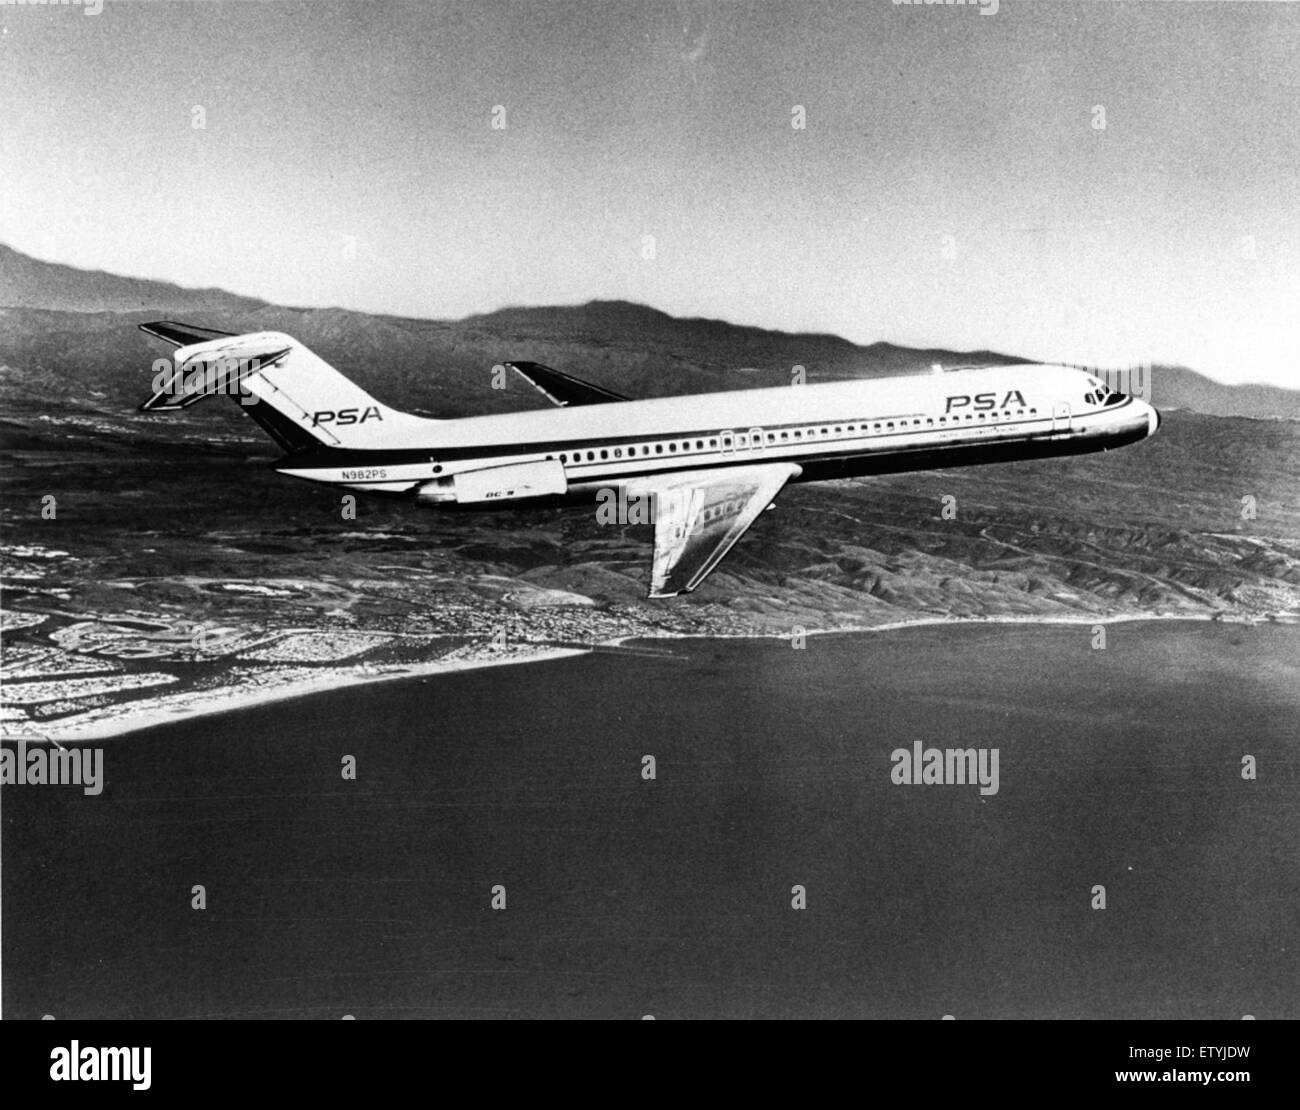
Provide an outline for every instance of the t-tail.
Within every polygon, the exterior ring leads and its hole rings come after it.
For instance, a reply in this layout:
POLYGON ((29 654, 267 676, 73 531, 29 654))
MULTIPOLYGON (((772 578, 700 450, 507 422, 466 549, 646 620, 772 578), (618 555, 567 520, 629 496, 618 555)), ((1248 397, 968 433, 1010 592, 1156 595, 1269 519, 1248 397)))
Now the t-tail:
POLYGON ((161 321, 139 325, 142 330, 177 347, 171 359, 155 362, 154 395, 139 408, 149 412, 181 410, 209 396, 226 393, 288 453, 319 446, 349 449, 373 449, 419 427, 440 423, 386 407, 290 335, 272 331, 235 335, 190 325, 161 321))

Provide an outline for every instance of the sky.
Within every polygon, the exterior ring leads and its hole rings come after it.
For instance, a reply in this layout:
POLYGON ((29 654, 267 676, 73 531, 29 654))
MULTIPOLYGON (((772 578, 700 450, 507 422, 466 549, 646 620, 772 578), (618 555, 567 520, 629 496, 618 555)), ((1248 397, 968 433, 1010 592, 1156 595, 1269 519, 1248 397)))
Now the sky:
POLYGON ((1017 0, 955 6, 890 2, 486 2, 461 3, 105 2, 101 8, 0 6, 0 241, 49 261, 244 293, 277 302, 449 319, 511 305, 628 299, 681 315, 918 346, 997 350, 1034 359, 1103 365, 1179 362, 1223 381, 1300 385, 1300 3, 1017 0))

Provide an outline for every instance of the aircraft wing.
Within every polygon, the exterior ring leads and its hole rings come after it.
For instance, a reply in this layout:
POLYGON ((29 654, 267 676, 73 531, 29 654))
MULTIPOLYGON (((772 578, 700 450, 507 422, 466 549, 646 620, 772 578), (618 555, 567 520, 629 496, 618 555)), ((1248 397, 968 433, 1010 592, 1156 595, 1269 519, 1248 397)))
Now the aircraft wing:
POLYGON ((655 541, 650 598, 667 597, 696 589, 777 495, 788 481, 802 472, 796 464, 775 462, 718 470, 687 471, 644 480, 629 488, 629 493, 654 494, 655 541))
POLYGON ((624 401, 628 398, 582 381, 569 375, 534 362, 512 362, 506 363, 555 404, 562 407, 624 401))
POLYGON ((175 347, 187 346, 217 338, 232 336, 234 333, 171 321, 157 321, 140 324, 139 329, 168 343, 175 347))

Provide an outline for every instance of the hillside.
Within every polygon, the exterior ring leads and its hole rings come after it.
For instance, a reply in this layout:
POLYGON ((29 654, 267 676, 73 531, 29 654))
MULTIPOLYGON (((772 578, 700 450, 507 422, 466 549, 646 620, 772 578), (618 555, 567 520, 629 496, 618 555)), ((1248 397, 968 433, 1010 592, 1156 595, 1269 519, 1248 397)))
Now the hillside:
POLYGON ((188 289, 166 282, 124 277, 100 271, 91 271, 38 260, 0 243, 0 306, 43 308, 77 312, 184 311, 193 310, 235 312, 254 308, 264 303, 256 299, 237 296, 218 289, 188 289))
MULTIPOLYGON (((504 390, 492 388, 492 367, 509 359, 538 360, 636 398, 790 383, 793 367, 804 366, 808 382, 928 371, 934 363, 950 366, 1023 362, 1011 353, 908 348, 883 342, 860 346, 833 335, 788 333, 704 319, 674 317, 650 307, 619 301, 594 301, 583 305, 509 308, 452 321, 369 315, 336 308, 304 309, 276 306, 214 289, 199 290, 45 263, 0 245, 0 399, 57 397, 69 405, 131 407, 147 392, 150 365, 168 351, 136 330, 138 322, 169 315, 229 331, 276 329, 291 333, 391 405, 450 416, 537 406, 546 403, 522 381, 509 379, 504 390)), ((1224 386, 1187 368, 1158 366, 1152 369, 1153 399, 1161 408, 1184 408, 1213 415, 1300 419, 1300 391, 1260 385, 1224 386)))

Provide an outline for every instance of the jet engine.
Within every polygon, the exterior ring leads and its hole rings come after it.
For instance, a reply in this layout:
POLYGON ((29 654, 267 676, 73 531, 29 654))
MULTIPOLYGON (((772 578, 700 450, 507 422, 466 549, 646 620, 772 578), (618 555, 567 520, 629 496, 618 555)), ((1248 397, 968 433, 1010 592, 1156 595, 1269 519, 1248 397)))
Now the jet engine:
POLYGON ((509 464, 465 471, 423 483, 416 491, 417 500, 436 502, 479 503, 526 499, 564 494, 568 487, 563 465, 557 460, 549 460, 509 464))

